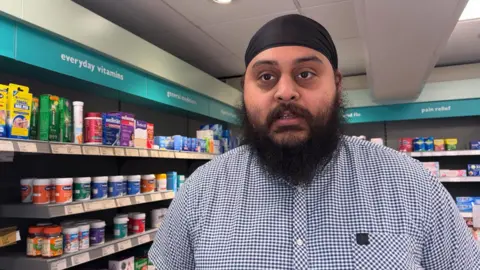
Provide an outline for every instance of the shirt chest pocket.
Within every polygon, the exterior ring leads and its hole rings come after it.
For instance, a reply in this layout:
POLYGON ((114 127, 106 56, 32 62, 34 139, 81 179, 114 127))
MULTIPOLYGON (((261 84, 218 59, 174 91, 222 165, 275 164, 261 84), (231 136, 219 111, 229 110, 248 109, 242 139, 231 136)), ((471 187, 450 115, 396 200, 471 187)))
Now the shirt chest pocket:
POLYGON ((417 269, 422 268, 418 265, 416 265, 414 253, 415 249, 415 245, 412 237, 405 234, 398 234, 371 233, 367 234, 355 234, 351 235, 351 240, 353 260, 354 269, 359 270, 372 270, 399 269, 404 270, 417 269))

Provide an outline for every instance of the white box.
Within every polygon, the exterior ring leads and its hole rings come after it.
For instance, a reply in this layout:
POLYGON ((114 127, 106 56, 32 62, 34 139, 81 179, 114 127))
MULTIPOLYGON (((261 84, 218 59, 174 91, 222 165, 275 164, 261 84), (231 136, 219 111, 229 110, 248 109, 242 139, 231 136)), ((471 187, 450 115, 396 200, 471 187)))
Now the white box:
POLYGON ((134 270, 134 258, 133 256, 122 260, 116 261, 109 261, 109 270, 134 270))

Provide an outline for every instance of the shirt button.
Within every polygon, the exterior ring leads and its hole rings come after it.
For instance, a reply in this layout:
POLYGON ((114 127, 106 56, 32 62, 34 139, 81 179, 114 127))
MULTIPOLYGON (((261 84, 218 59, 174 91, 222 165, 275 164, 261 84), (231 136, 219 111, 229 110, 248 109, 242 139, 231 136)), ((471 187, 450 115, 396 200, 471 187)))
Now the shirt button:
POLYGON ((303 245, 303 240, 302 239, 298 239, 295 241, 296 245, 301 246, 303 245))

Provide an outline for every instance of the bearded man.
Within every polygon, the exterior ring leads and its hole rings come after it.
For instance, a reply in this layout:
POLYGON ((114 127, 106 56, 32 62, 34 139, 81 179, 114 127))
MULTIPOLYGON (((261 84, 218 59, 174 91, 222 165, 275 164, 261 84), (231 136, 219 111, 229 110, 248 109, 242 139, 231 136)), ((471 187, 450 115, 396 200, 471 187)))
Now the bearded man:
POLYGON ((149 253, 150 258, 158 269, 166 270, 215 269, 383 269, 419 269, 442 270, 480 269, 480 251, 450 196, 438 180, 422 167, 421 163, 392 149, 342 135, 342 120, 341 77, 335 46, 327 30, 315 21, 300 15, 286 15, 268 22, 252 38, 246 51, 243 101, 245 144, 218 157, 196 170, 186 182, 172 203, 170 209, 149 253))

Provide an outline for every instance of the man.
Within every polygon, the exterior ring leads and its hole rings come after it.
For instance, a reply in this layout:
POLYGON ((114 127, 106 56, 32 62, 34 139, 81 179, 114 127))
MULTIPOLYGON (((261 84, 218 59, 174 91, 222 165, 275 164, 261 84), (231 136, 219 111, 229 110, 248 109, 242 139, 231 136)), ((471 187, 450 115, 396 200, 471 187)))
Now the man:
POLYGON ((329 33, 319 23, 299 15, 288 15, 274 19, 261 28, 252 39, 245 55, 246 71, 244 81, 245 144, 209 162, 192 174, 176 197, 149 253, 150 258, 159 270, 182 269, 416 269, 447 270, 480 269, 480 252, 450 196, 435 177, 425 170, 419 162, 392 149, 341 135, 342 104, 341 97, 341 75, 338 70, 337 52, 329 33))

